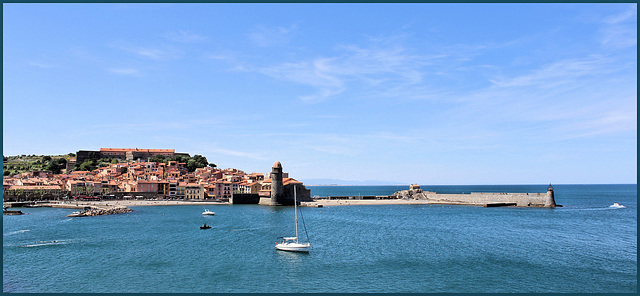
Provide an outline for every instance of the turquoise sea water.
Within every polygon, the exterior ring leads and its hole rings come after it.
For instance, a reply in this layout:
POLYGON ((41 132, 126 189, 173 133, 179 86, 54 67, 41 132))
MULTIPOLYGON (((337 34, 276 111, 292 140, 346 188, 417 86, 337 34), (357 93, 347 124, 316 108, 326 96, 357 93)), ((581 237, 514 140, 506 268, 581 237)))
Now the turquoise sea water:
MULTIPOLYGON (((637 185, 554 185, 557 203, 565 207, 555 209, 511 208, 488 208, 469 206, 348 206, 302 209, 313 249, 309 254, 289 253, 274 250, 275 237, 294 234, 292 208, 247 205, 133 207, 133 213, 94 217, 68 218, 69 209, 23 208, 27 215, 3 217, 3 292, 326 292, 577 292, 592 293, 637 292, 637 185), (200 215, 206 207, 215 212, 215 216, 200 215), (208 230, 198 229, 204 221, 214 227, 208 230), (615 201, 627 207, 618 209, 609 208, 615 201)), ((311 186, 311 195, 387 195, 408 186, 311 186)), ((546 185, 523 185, 519 186, 423 186, 423 189, 443 193, 479 192, 546 192, 546 185)))

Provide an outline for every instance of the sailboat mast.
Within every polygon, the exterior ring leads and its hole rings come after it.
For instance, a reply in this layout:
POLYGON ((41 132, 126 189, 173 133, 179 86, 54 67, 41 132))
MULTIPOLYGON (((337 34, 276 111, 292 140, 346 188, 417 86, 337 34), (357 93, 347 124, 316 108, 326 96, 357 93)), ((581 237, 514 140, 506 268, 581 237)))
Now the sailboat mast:
POLYGON ((295 219, 296 237, 296 243, 298 243, 298 226, 297 209, 297 203, 296 188, 294 184, 294 207, 295 219))

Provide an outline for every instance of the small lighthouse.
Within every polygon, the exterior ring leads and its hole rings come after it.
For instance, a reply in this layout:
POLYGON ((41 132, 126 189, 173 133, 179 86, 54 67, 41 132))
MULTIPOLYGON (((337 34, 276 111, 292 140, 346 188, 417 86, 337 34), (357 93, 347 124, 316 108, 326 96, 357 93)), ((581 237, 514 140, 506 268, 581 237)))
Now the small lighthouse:
POLYGON ((550 183, 547 189, 547 197, 544 206, 547 207, 553 208, 556 207, 555 199, 554 198, 554 189, 552 185, 550 183))

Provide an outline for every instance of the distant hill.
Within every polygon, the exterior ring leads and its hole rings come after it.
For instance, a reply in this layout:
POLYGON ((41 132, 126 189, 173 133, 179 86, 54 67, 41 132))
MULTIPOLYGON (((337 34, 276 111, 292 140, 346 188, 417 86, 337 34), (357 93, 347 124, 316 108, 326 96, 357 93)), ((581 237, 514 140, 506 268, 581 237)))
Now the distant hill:
POLYGON ((409 183, 402 183, 391 181, 378 181, 374 180, 356 181, 350 180, 328 179, 305 179, 300 181, 307 185, 356 185, 360 186, 373 185, 406 185, 409 183))

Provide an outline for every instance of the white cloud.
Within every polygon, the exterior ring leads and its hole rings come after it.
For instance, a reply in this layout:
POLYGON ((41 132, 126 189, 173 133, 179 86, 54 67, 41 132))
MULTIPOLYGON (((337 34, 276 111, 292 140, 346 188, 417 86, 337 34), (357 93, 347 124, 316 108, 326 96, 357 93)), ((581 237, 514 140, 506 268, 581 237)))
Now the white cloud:
POLYGON ((210 148, 206 148, 202 151, 205 153, 216 154, 221 154, 235 157, 248 158, 258 160, 268 160, 269 158, 264 156, 263 153, 255 152, 247 152, 236 150, 222 148, 216 147, 208 147, 210 148))
POLYGON ((637 4, 633 4, 629 5, 626 10, 618 14, 605 17, 603 21, 604 22, 608 24, 613 24, 611 25, 617 24, 631 20, 635 20, 637 16, 637 4))
POLYGON ((292 38, 297 28, 298 27, 294 24, 287 27, 273 27, 259 26, 255 27, 253 32, 251 32, 248 36, 251 41, 258 46, 263 47, 275 46, 284 45, 288 44, 292 38))
POLYGON ((115 74, 124 75, 138 75, 139 73, 140 72, 136 69, 130 68, 109 68, 108 71, 115 74))
POLYGON ((604 27, 599 31, 600 37, 600 41, 603 46, 614 48, 624 48, 633 46, 637 46, 637 4, 633 4, 628 6, 627 10, 615 15, 608 16, 603 19, 604 27))
POLYGON ((584 119, 579 119, 563 126, 558 127, 558 133, 562 135, 562 139, 570 139, 612 134, 637 130, 637 115, 636 108, 630 108, 618 107, 593 114, 589 114, 589 116, 584 116, 584 119))
POLYGON ((535 70, 528 74, 518 76, 514 78, 489 80, 496 86, 501 88, 510 87, 522 87, 537 86, 547 88, 557 87, 559 85, 575 83, 576 79, 580 79, 586 76, 598 76, 614 70, 603 67, 610 61, 606 57, 600 56, 592 56, 584 59, 577 59, 563 60, 552 63, 535 70))
POLYGON ((113 46, 119 49, 129 52, 141 57, 154 60, 169 60, 181 57, 180 51, 176 49, 168 47, 164 47, 162 48, 150 46, 149 47, 124 45, 125 46, 113 46))
POLYGON ((327 60, 322 59, 309 62, 287 63, 272 67, 260 69, 259 72, 280 80, 290 81, 301 84, 311 86, 317 89, 317 93, 299 97, 304 101, 312 102, 324 100, 327 97, 341 93, 344 89, 344 82, 330 70, 326 67, 327 60))
POLYGON ((39 62, 34 61, 30 61, 28 64, 35 67, 42 68, 51 68, 56 67, 52 64, 39 62))
POLYGON ((207 37, 198 34, 193 32, 187 31, 172 31, 164 34, 164 37, 172 41, 187 43, 199 42, 207 40, 207 37))
POLYGON ((289 62, 256 70, 273 78, 309 86, 316 89, 316 93, 300 96, 301 101, 318 102, 339 94, 351 88, 367 89, 374 87, 378 90, 384 91, 393 88, 422 84, 425 71, 424 67, 432 63, 432 60, 441 58, 444 56, 422 56, 409 53, 399 45, 388 48, 380 48, 376 47, 366 48, 350 45, 337 47, 339 55, 328 57, 323 57, 295 62, 289 62))
POLYGON ((164 51, 156 48, 151 48, 137 47, 135 48, 129 48, 129 51, 139 55, 153 59, 160 59, 166 56, 168 54, 164 51))

